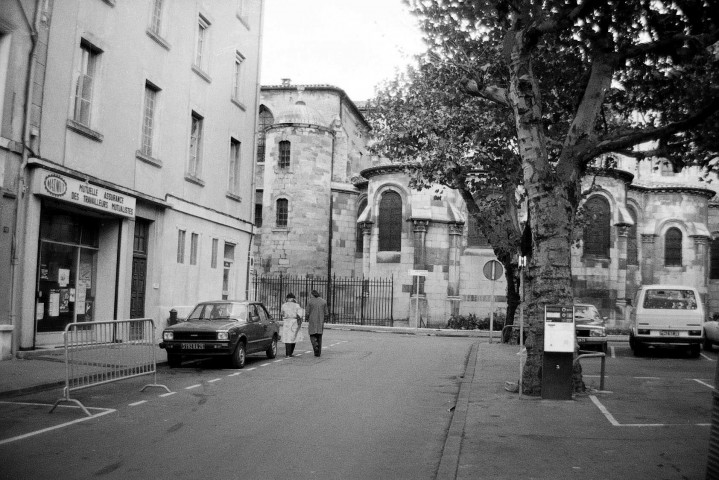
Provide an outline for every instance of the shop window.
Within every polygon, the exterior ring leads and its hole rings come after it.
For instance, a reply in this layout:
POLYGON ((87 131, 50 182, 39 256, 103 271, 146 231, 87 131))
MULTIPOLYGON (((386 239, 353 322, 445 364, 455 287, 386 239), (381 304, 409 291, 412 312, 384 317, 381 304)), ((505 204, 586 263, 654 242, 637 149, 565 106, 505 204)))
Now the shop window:
POLYGON ((668 229, 665 235, 665 266, 682 266, 682 233, 678 228, 674 227, 668 229))
POLYGON ((610 242, 610 209, 608 201, 600 196, 595 196, 588 199, 584 206, 584 216, 585 222, 583 240, 585 255, 595 255, 605 257, 609 257, 610 242))
POLYGON ((290 164, 290 141, 279 141, 279 160, 278 164, 279 168, 289 168, 290 164))
POLYGON ((378 225, 379 233, 379 251, 401 251, 402 215, 402 200, 399 194, 390 190, 382 195, 379 205, 378 225))

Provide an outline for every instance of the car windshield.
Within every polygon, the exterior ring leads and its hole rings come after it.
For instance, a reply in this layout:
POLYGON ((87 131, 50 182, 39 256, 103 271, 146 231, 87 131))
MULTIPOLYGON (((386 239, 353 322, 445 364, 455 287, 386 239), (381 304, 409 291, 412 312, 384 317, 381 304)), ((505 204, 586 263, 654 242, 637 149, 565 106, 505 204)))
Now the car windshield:
POLYGON ((691 310, 697 309, 697 302, 693 290, 667 289, 650 289, 646 291, 643 307, 649 309, 668 309, 691 310))
POLYGON ((600 321, 601 318, 596 308, 592 305, 574 305, 575 318, 575 322, 583 323, 594 321, 600 321))
POLYGON ((221 302, 216 303, 203 303, 198 305, 187 318, 187 321, 216 320, 245 322, 247 319, 247 306, 243 304, 221 302))

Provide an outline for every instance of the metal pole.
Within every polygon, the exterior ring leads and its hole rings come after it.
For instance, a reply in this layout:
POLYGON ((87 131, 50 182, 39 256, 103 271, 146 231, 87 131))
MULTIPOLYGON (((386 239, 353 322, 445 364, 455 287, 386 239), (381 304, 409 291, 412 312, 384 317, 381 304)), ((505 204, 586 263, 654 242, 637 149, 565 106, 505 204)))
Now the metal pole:
POLYGON ((492 260, 491 267, 491 284, 492 286, 491 290, 490 313, 490 319, 489 344, 493 343, 493 327, 494 299, 495 273, 495 269, 496 263, 492 260))

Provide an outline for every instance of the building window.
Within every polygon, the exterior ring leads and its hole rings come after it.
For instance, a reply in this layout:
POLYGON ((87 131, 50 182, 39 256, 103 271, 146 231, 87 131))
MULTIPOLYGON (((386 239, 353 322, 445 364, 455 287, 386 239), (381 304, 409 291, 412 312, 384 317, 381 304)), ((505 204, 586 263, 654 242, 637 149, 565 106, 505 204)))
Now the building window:
POLYGON ((279 141, 279 168, 288 168, 290 165, 290 141, 279 141))
POLYGON ((155 128, 156 104, 158 89, 149 83, 146 82, 143 114, 142 139, 141 152, 145 155, 152 157, 153 155, 153 143, 155 128))
POLYGON ((588 199, 584 206, 585 225, 583 239, 585 255, 593 255, 609 257, 610 241, 610 210, 608 201, 600 196, 595 196, 588 199))
POLYGON ((479 224, 475 215, 469 213, 467 221, 467 247, 489 247, 489 242, 480 229, 479 224))
POLYGON ((268 127, 272 125, 274 121, 272 113, 263 105, 261 105, 259 111, 259 128, 257 148, 257 163, 264 163, 265 159, 266 131, 268 127))
POLYGON ((262 227, 262 219, 263 207, 262 203, 263 197, 263 190, 255 190, 255 208, 254 221, 255 227, 259 228, 262 227))
POLYGON ((233 84, 232 97, 234 100, 238 100, 241 98, 242 76, 242 64, 245 59, 245 57, 238 52, 236 52, 235 59, 233 77, 233 84))
POLYGON ((81 44, 81 52, 80 65, 75 92, 75 98, 73 120, 85 126, 90 127, 92 108, 94 84, 98 67, 99 51, 83 41, 81 44))
POLYGON ((159 36, 161 31, 163 0, 153 0, 150 31, 159 36))
POLYGON ((188 174, 193 177, 199 177, 201 157, 201 144, 202 140, 203 118, 194 112, 193 111, 191 121, 190 149, 189 153, 188 174))
POLYGON ((240 176, 241 154, 241 143, 237 140, 231 137, 230 142, 229 174, 228 177, 228 189, 230 193, 237 195, 240 190, 239 186, 240 176))
POLYGON ((197 34, 195 56, 195 66, 202 71, 206 71, 207 54, 206 54, 209 32, 210 22, 202 16, 199 16, 197 34))
POLYGON ((198 244, 199 242, 199 234, 195 233, 191 234, 190 257, 190 265, 197 265, 198 244))
MULTIPOLYGON (((355 223, 356 227, 356 253, 362 254, 364 250, 364 236, 363 227, 362 229, 359 223, 355 223)), ((359 218, 367 207, 367 200, 363 199, 360 203, 357 212, 357 218, 359 218)))
POLYGON ((219 239, 213 237, 212 242, 211 263, 211 268, 215 269, 217 266, 218 251, 219 239))
POLYGON ((186 231, 184 230, 178 230, 177 253, 177 263, 183 264, 185 260, 185 253, 186 231))
POLYGON ((288 199, 278 199, 276 203, 276 226, 282 228, 287 227, 288 223, 288 199))
POLYGON ((638 256, 637 222, 637 217, 636 213, 633 208, 629 208, 628 210, 634 225, 629 226, 627 230, 627 265, 639 265, 638 256))
POLYGON ((231 282, 232 278, 232 269, 234 262, 234 257, 235 245, 230 243, 225 243, 224 248, 223 278, 222 295, 222 299, 228 299, 230 295, 231 282))
POLYGON ((719 237, 718 237, 711 240, 710 245, 710 279, 719 279, 719 237))
POLYGON ((678 228, 674 227, 668 229, 665 235, 665 266, 682 266, 682 233, 678 228))
POLYGON ((400 195, 395 192, 387 192, 382 195, 379 205, 378 225, 379 231, 379 251, 401 251, 402 215, 402 201, 400 195))

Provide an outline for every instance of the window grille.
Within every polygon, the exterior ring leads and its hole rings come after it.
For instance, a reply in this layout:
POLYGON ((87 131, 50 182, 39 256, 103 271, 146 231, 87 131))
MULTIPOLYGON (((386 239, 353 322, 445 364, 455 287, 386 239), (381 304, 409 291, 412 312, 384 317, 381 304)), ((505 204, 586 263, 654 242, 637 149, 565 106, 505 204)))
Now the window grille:
POLYGON ((290 165, 290 141, 279 141, 279 168, 288 168, 290 165))
POLYGON ((610 209, 608 201, 602 197, 598 196, 594 196, 587 200, 584 207, 585 223, 583 239, 585 255, 593 255, 609 257, 610 241, 610 209))
POLYGON ((288 223, 288 199, 278 199, 276 203, 276 227, 287 227, 288 223))
POLYGON ((682 233, 678 228, 674 227, 668 229, 665 235, 665 266, 682 266, 682 233))
POLYGON ((382 195, 379 206, 379 216, 378 220, 379 236, 379 251, 401 251, 402 215, 402 201, 400 195, 395 192, 387 192, 382 195))

